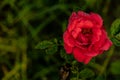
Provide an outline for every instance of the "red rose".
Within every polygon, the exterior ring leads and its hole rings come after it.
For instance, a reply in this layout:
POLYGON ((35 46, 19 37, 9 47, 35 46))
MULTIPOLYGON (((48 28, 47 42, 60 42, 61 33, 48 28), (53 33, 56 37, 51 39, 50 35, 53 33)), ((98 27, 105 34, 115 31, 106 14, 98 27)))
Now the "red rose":
POLYGON ((64 43, 64 47, 67 53, 69 54, 73 53, 75 59, 80 62, 84 62, 86 65, 92 58, 92 57, 96 56, 102 53, 103 53, 104 50, 108 50, 112 44, 112 43, 109 39, 106 32, 103 27, 103 21, 102 19, 98 14, 94 13, 87 14, 87 13, 80 11, 77 13, 73 12, 71 16, 70 17, 68 26, 66 30, 63 35, 64 43))

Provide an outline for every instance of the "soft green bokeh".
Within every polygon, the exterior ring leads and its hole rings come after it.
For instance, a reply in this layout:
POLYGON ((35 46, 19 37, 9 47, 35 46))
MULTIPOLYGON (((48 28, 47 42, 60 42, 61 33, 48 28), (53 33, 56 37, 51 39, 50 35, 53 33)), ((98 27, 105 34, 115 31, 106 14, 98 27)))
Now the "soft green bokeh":
POLYGON ((115 63, 117 62, 115 61, 120 61, 120 47, 115 46, 111 48, 108 52, 106 50, 105 54, 98 56, 95 58, 87 65, 82 64, 75 61, 74 60, 73 56, 69 55, 66 54, 63 48, 62 36, 67 26, 69 17, 73 11, 77 11, 82 10, 86 12, 94 12, 99 14, 103 18, 106 31, 108 32, 110 38, 111 31, 110 30, 111 23, 117 18, 120 18, 119 11, 120 13, 120 0, 0 0, 0 80, 57 80, 61 77, 60 72, 62 67, 66 67, 66 63, 71 65, 71 68, 69 65, 70 70, 72 70, 69 75, 70 80, 118 80, 120 79, 119 74, 116 74, 117 70, 120 70, 119 66, 120 64, 119 62, 115 63), (49 42, 42 44, 44 40, 49 42), (87 78, 83 78, 84 75, 87 78), (92 75, 88 76, 86 76, 90 74, 92 75))

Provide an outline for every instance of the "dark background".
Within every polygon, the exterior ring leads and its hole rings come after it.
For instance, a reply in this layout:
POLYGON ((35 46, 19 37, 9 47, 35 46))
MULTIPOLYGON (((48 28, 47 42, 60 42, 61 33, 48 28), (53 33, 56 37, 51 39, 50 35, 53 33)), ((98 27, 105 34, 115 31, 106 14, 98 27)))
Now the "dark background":
MULTIPOLYGON (((65 53, 62 45, 57 46, 57 51, 53 54, 47 54, 44 49, 37 49, 35 48, 38 43, 45 40, 51 41, 58 44, 62 44, 62 36, 67 26, 69 17, 70 16, 72 12, 76 12, 80 10, 82 10, 89 13, 90 12, 94 12, 99 14, 103 18, 106 31, 107 31, 109 36, 110 36, 110 28, 112 23, 115 19, 120 18, 120 0, 0 0, 0 79, 3 80, 59 80, 60 76, 60 69, 62 65, 63 67, 66 63, 73 64, 75 62, 71 63, 71 58, 69 61, 68 57, 66 61, 61 55, 61 50, 63 54, 65 53)), ((101 74, 103 74, 102 78, 99 74, 102 70, 103 69, 98 67, 103 65, 103 64, 106 59, 108 54, 107 53, 96 57, 94 65, 89 64, 87 65, 86 66, 80 63, 77 63, 77 65, 81 65, 80 70, 84 68, 88 68, 93 71, 94 75, 86 78, 80 76, 79 80, 120 80, 120 47, 115 46, 114 52, 110 57, 107 63, 107 69, 101 74)), ((74 74, 74 72, 70 75, 69 74, 70 80, 78 80, 75 75, 80 73, 79 72, 74 74)), ((72 71, 78 71, 76 70, 72 69, 74 70, 72 71)))

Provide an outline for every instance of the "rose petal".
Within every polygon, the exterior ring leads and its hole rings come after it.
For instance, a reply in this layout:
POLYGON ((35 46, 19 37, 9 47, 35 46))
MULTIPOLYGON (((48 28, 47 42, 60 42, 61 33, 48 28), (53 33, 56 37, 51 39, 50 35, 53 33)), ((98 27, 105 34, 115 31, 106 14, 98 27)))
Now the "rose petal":
POLYGON ((74 12, 73 12, 69 19, 68 29, 70 33, 75 27, 77 22, 78 15, 77 17, 77 14, 74 12))
MULTIPOLYGON (((102 33, 101 29, 97 28, 93 28, 92 31, 93 32, 92 43, 93 44, 98 41, 99 41, 100 37, 102 34, 102 33)), ((104 35, 103 34, 103 36, 104 36, 104 35)))
POLYGON ((73 47, 71 47, 66 44, 64 44, 64 47, 67 53, 70 54, 72 53, 73 47))
POLYGON ((98 14, 94 13, 90 13, 91 19, 93 19, 94 22, 95 20, 98 25, 98 26, 95 27, 102 27, 103 23, 103 21, 102 19, 98 14))
POLYGON ((64 44, 65 42, 68 46, 73 47, 74 47, 74 44, 75 42, 73 38, 67 30, 66 30, 63 35, 64 44))
POLYGON ((86 27, 87 25, 87 28, 92 28, 93 27, 93 23, 89 20, 86 20, 84 23, 86 27))
POLYGON ((74 21, 72 20, 75 20, 77 18, 77 14, 74 12, 73 12, 69 19, 69 21, 70 23, 74 21))
POLYGON ((78 11, 78 15, 79 17, 83 17, 90 18, 90 15, 82 11, 78 11))
POLYGON ((105 34, 103 34, 103 31, 101 32, 101 35, 99 36, 98 35, 95 35, 93 36, 92 43, 88 49, 90 51, 94 50, 94 52, 97 52, 97 54, 99 54, 99 52, 98 52, 102 46, 105 40, 106 40, 106 35, 105 34), (97 37, 96 36, 97 36, 97 37), (96 38, 96 39, 95 39, 96 38))
POLYGON ((108 50, 109 48, 112 44, 112 43, 107 36, 107 34, 103 28, 102 31, 102 35, 105 35, 101 37, 101 41, 102 40, 105 42, 102 42, 101 49, 102 50, 108 50), (105 40, 103 40, 103 39, 104 39, 105 40))
POLYGON ((107 38, 101 49, 102 50, 108 50, 112 44, 112 42, 108 39, 107 38))
POLYGON ((81 31, 82 30, 78 27, 76 27, 72 32, 72 36, 76 39, 79 34, 81 31))
POLYGON ((98 55, 99 53, 99 51, 92 51, 95 49, 92 50, 85 53, 86 56, 90 56, 93 57, 98 55))
POLYGON ((74 48, 73 52, 75 59, 79 62, 84 62, 84 64, 87 64, 92 58, 92 57, 84 55, 86 53, 82 52, 79 48, 74 48))
POLYGON ((82 20, 78 23, 77 24, 76 26, 80 28, 92 28, 93 26, 93 25, 92 21, 88 20, 82 20))
MULTIPOLYGON (((89 50, 93 50, 94 48, 94 52, 97 52, 97 54, 101 54, 101 52, 105 51, 103 50, 108 50, 112 44, 112 42, 108 39, 107 34, 105 31, 105 30, 102 29, 101 31, 101 35, 100 36, 99 41, 97 41, 89 47, 89 50)), ((93 41, 94 41, 94 40, 93 39, 93 41)))
POLYGON ((85 64, 88 64, 92 58, 93 57, 87 57, 84 61, 85 64))
POLYGON ((70 31, 72 31, 72 36, 76 39, 79 34, 82 30, 82 28, 92 28, 93 26, 92 22, 88 20, 84 21, 80 21, 82 22, 75 24, 77 25, 72 26, 72 25, 67 29, 70 31))
POLYGON ((69 22, 68 28, 67 28, 69 32, 73 31, 75 29, 77 22, 77 20, 72 21, 74 22, 69 22))

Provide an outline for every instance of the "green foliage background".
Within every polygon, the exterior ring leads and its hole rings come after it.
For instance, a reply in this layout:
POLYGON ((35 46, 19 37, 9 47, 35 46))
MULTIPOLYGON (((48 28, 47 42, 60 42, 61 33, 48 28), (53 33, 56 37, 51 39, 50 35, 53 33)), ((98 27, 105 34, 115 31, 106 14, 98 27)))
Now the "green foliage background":
POLYGON ((63 33, 66 28, 68 23, 68 19, 72 12, 82 10, 86 12, 95 12, 101 15, 104 21, 104 24, 110 38, 110 28, 112 23, 115 19, 120 18, 120 0, 0 0, 0 80, 59 80, 61 76, 60 71, 61 67, 67 64, 71 65, 70 69, 71 71, 71 75, 69 75, 69 79, 72 80, 120 80, 120 48, 119 46, 115 46, 113 45, 109 51, 95 58, 87 65, 85 65, 81 63, 76 62, 71 55, 66 55, 66 54, 63 48, 63 44, 62 37, 63 33))

